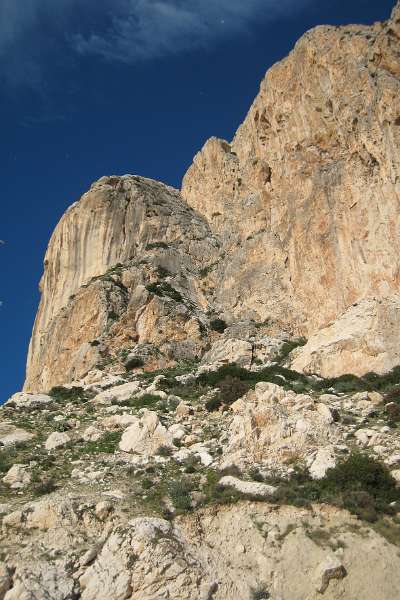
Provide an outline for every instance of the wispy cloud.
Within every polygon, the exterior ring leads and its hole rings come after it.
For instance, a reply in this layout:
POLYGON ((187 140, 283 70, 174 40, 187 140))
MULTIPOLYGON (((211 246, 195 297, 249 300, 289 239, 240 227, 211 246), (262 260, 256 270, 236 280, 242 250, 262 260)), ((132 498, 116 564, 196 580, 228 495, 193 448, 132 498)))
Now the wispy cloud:
POLYGON ((255 23, 270 21, 299 9, 311 0, 53 0, 0 0, 0 78, 12 83, 39 80, 47 66, 55 60, 73 60, 74 55, 98 56, 108 60, 130 63, 168 56, 196 49, 210 47, 224 39, 250 31, 255 23))
POLYGON ((305 2, 303 0, 151 0, 124 0, 117 2, 119 6, 116 14, 105 31, 91 33, 90 35, 78 34, 73 39, 78 52, 102 55, 108 59, 126 62, 133 62, 161 57, 215 44, 221 39, 249 30, 256 21, 273 19, 287 9, 305 2))

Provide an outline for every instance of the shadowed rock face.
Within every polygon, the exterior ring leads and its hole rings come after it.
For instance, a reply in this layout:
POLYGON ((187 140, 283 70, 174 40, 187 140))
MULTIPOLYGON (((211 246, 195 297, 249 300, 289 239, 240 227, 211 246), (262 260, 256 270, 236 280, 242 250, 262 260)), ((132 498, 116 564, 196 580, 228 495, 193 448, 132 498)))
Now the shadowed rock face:
MULTIPOLYGON (((45 269, 41 284, 42 297, 30 345, 25 389, 38 391, 83 377, 97 365, 107 366, 124 350, 146 356, 146 367, 151 368, 203 356, 214 336, 208 327, 210 315, 221 315, 231 324, 238 321, 273 322, 278 330, 311 336, 341 316, 353 303, 365 300, 370 314, 371 304, 385 298, 390 306, 400 287, 400 206, 400 7, 398 3, 389 22, 372 26, 319 27, 304 35, 289 56, 270 69, 246 118, 231 144, 215 138, 208 140, 183 179, 182 193, 155 181, 132 176, 102 178, 64 214, 51 239, 45 260, 45 269)), ((398 357, 389 334, 398 321, 390 316, 390 325, 380 309, 379 346, 388 346, 385 356, 359 352, 355 361, 340 360, 341 353, 326 353, 323 374, 347 372, 357 363, 356 373, 392 368, 398 357), (333 355, 337 365, 331 368, 333 355)), ((318 338, 312 346, 313 357, 297 362, 307 371, 320 364, 318 338)), ((363 337, 359 326, 357 335, 346 347, 355 352, 363 337)), ((343 318, 340 329, 350 320, 343 318)))

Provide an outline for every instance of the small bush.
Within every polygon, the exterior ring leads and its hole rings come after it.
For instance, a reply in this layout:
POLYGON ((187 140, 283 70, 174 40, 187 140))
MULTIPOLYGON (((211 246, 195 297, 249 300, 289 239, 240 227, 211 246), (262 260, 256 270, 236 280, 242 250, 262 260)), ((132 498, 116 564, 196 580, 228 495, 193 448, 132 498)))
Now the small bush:
POLYGON ((240 378, 227 375, 223 380, 218 383, 219 392, 216 396, 207 401, 206 408, 209 412, 217 410, 222 406, 229 406, 238 399, 242 397, 247 392, 250 387, 248 383, 243 382, 240 378))
POLYGON ((241 498, 240 494, 234 490, 229 488, 225 488, 221 489, 218 484, 222 475, 211 469, 206 472, 206 481, 202 490, 206 497, 205 504, 230 504, 239 501, 241 498))
POLYGON ((167 277, 172 274, 168 271, 169 270, 159 265, 156 269, 157 274, 160 279, 163 279, 167 277))
POLYGON ((208 412, 214 412, 220 409, 222 405, 222 402, 219 394, 217 394, 206 401, 205 406, 205 407, 208 412))
POLYGON ((342 461, 334 468, 328 470, 325 477, 319 480, 312 480, 307 471, 297 471, 289 482, 281 482, 276 498, 286 504, 293 504, 299 506, 305 506, 312 502, 325 502, 348 510, 362 519, 371 522, 375 521, 380 514, 392 514, 392 509, 389 503, 400 500, 400 490, 396 487, 396 483, 385 465, 365 454, 358 452, 352 452, 347 458, 342 461))
POLYGON ((190 474, 195 473, 200 463, 200 461, 199 457, 193 454, 192 454, 188 456, 188 457, 182 464, 182 466, 185 472, 186 473, 190 474))
POLYGON ((227 405, 231 404, 246 394, 249 388, 249 384, 243 382, 240 378, 234 377, 227 375, 218 385, 220 392, 220 396, 223 404, 227 405))
POLYGON ((193 484, 189 479, 185 478, 186 479, 177 480, 170 483, 168 490, 169 494, 174 506, 177 510, 182 512, 190 510, 192 507, 191 502, 190 493, 193 489, 193 484))
POLYGON ((124 364, 126 370, 130 370, 142 367, 144 366, 144 359, 138 356, 133 356, 126 359, 126 360, 124 364))
POLYGON ((107 432, 102 438, 96 441, 91 442, 87 442, 82 449, 81 454, 95 454, 102 453, 113 454, 117 449, 121 436, 120 432, 107 432))
POLYGON ((270 594, 264 586, 261 586, 256 589, 251 591, 251 600, 267 600, 270 598, 270 594))
POLYGON ((150 243, 146 245, 146 250, 159 249, 168 249, 168 244, 162 241, 160 241, 156 242, 150 243))
POLYGON ((386 403, 390 403, 392 402, 399 405, 400 407, 400 387, 395 387, 389 392, 385 394, 384 398, 386 403))
POLYGON ((79 404, 80 403, 89 401, 89 396, 85 390, 81 387, 74 387, 68 388, 60 386, 56 386, 51 389, 48 393, 55 401, 62 403, 70 402, 79 404))
POLYGON ((54 430, 60 432, 64 432, 70 429, 70 428, 66 422, 64 421, 58 421, 53 424, 54 430))
POLYGON ((148 490, 152 488, 154 484, 153 480, 149 478, 144 478, 141 483, 142 487, 144 490, 148 490))
POLYGON ((299 338, 285 342, 282 346, 279 353, 278 357, 276 358, 276 362, 281 363, 285 361, 285 360, 292 351, 297 348, 303 346, 307 343, 307 340, 304 336, 299 338))
POLYGON ((38 496, 46 495, 56 490, 56 482, 52 479, 47 479, 49 480, 44 480, 37 483, 33 486, 32 491, 33 495, 38 496))
POLYGON ((138 397, 134 397, 122 402, 117 403, 121 406, 125 406, 138 409, 154 406, 158 402, 160 401, 160 396, 147 393, 142 396, 138 397))
POLYGON ((157 455, 163 457, 170 457, 172 454, 172 447, 163 445, 159 447, 157 451, 157 455))
POLYGON ((181 294, 176 290, 168 283, 164 281, 156 282, 146 285, 146 289, 151 293, 160 297, 168 297, 175 301, 179 303, 183 302, 183 298, 181 294))
POLYGON ((214 331, 218 332, 219 333, 223 333, 227 327, 227 325, 225 321, 219 318, 215 318, 217 319, 213 319, 210 323, 210 328, 214 331))

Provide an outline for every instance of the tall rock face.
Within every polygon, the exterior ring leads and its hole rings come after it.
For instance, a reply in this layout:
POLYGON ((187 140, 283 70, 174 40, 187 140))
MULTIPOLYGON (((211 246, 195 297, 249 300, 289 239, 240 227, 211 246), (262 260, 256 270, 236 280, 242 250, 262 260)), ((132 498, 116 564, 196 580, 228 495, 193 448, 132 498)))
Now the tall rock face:
MULTIPOLYGON (((38 391, 81 378, 97 367, 113 371, 110 366, 145 357, 146 368, 165 366, 177 361, 202 357, 215 339, 209 324, 214 315, 231 323, 267 324, 279 331, 310 337, 309 343, 295 355, 297 368, 326 375, 375 370, 382 373, 399 363, 394 334, 400 322, 397 311, 400 280, 400 3, 388 22, 371 26, 319 27, 305 34, 288 57, 270 69, 246 118, 231 143, 214 138, 207 142, 184 177, 181 193, 162 184, 135 176, 104 177, 67 211, 52 236, 46 256, 44 275, 41 284, 42 296, 30 346, 25 390, 38 391), (367 334, 368 350, 357 351, 367 334), (391 306, 389 319, 379 303, 384 299, 383 306, 391 306), (361 301, 361 309, 348 312, 349 307, 361 301), (359 311, 366 306, 366 320, 359 311)), ((239 334, 239 342, 253 343, 255 336, 239 334)))
POLYGON ((261 85, 259 94, 231 144, 214 138, 207 142, 184 178, 182 194, 185 200, 206 217, 213 231, 222 236, 227 256, 220 267, 221 284, 216 295, 219 301, 238 315, 247 309, 256 312, 261 319, 278 317, 308 336, 335 318, 354 302, 365 297, 389 295, 399 289, 400 199, 400 10, 398 4, 389 22, 373 26, 319 27, 304 35, 287 58, 270 69, 261 85))
POLYGON ((46 390, 55 385, 80 378, 96 365, 105 366, 117 350, 152 344, 156 346, 162 364, 172 355, 193 358, 202 346, 202 316, 200 306, 207 306, 207 299, 192 275, 214 261, 218 250, 216 241, 205 221, 183 202, 177 191, 160 183, 138 177, 102 177, 81 199, 67 210, 51 238, 45 259, 45 271, 40 285, 42 296, 30 345, 25 390, 46 390))

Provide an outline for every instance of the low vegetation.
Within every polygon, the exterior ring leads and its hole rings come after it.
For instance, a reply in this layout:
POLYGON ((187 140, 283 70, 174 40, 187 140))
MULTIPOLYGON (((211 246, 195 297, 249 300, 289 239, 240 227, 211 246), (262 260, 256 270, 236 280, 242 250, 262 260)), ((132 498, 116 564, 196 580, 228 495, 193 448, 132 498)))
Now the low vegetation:
POLYGON ((219 333, 223 333, 227 327, 227 325, 225 321, 219 318, 215 318, 217 319, 213 319, 210 323, 210 329, 219 333))
POLYGON ((390 515, 394 514, 392 503, 400 501, 400 491, 386 466, 365 453, 354 451, 334 468, 328 470, 326 476, 319 480, 312 480, 307 470, 298 470, 289 481, 279 481, 279 489, 276 499, 283 504, 293 504, 297 506, 305 506, 313 502, 330 504, 347 510, 361 519, 370 522, 375 522, 381 516, 386 514, 390 515))
POLYGON ((81 387, 68 387, 56 386, 49 391, 49 395, 57 402, 62 404, 70 402, 76 404, 80 404, 86 402, 90 399, 90 395, 81 387))
POLYGON ((147 291, 157 296, 162 297, 168 297, 175 301, 179 303, 183 303, 183 298, 181 294, 171 286, 168 282, 162 281, 157 281, 159 282, 154 282, 147 285, 146 286, 147 291))

